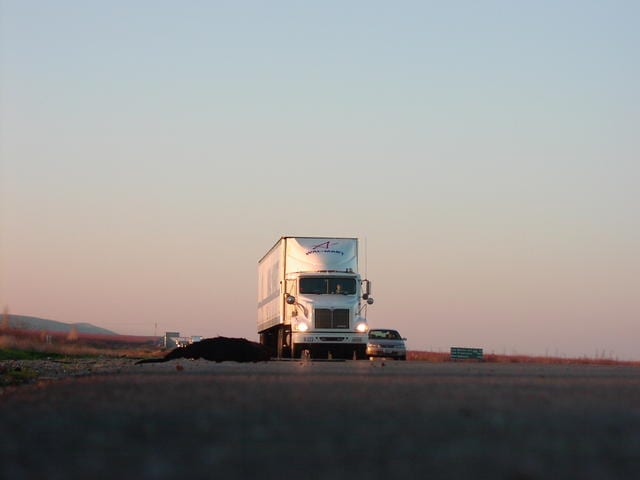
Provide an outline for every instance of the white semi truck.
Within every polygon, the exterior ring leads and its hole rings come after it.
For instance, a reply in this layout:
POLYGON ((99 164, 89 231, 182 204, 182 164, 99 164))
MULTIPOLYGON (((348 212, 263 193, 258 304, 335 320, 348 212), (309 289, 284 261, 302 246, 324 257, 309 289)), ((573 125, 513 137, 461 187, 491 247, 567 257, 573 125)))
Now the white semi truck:
POLYGON ((373 303, 370 281, 361 278, 358 272, 358 239, 352 238, 299 237, 286 236, 280 238, 258 263, 258 305, 257 328, 261 343, 272 349, 273 355, 279 358, 298 358, 307 350, 311 358, 365 358, 368 332, 366 313, 367 306, 373 303))

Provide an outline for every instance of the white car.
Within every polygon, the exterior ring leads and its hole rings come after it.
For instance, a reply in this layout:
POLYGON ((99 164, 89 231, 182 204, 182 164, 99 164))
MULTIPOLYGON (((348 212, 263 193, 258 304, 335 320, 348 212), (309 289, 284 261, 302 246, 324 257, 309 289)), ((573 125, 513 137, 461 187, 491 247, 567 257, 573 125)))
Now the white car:
POLYGON ((367 348, 366 349, 366 355, 371 358, 374 357, 382 357, 391 358, 399 360, 406 360, 406 351, 405 340, 396 330, 388 329, 373 329, 369 331, 367 348))

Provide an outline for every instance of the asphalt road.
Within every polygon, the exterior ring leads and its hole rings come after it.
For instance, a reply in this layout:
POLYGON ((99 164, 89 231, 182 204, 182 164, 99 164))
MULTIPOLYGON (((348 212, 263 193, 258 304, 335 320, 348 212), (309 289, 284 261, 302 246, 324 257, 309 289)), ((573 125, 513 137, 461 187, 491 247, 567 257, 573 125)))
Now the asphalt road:
POLYGON ((524 480, 529 479, 640 479, 640 367, 608 366, 347 361, 343 362, 277 362, 250 364, 186 361, 126 366, 118 373, 88 376, 21 387, 0 397, 0 479, 192 479, 317 479, 476 478, 524 480))

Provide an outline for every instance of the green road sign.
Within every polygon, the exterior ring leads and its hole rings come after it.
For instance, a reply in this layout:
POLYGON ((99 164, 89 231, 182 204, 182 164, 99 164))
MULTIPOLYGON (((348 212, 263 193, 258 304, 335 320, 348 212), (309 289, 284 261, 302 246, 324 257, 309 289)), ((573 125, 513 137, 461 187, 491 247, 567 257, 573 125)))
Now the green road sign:
POLYGON ((450 354, 451 360, 460 360, 475 359, 482 360, 483 356, 483 348, 473 348, 455 347, 451 347, 451 351, 450 354))

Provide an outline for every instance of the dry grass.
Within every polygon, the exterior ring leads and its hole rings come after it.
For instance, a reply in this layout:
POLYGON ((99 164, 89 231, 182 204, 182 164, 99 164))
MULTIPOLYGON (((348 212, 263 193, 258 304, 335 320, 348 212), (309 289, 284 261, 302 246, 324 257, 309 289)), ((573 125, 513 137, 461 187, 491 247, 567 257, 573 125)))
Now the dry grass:
POLYGON ((1 328, 0 333, 0 350, 8 350, 30 352, 37 354, 49 353, 59 355, 79 357, 86 356, 101 356, 138 358, 148 356, 161 350, 154 337, 140 337, 79 334, 76 330, 72 335, 62 332, 41 332, 25 330, 1 328))
MULTIPOLYGON (((596 365, 625 365, 640 366, 640 361, 622 361, 610 358, 590 358, 586 357, 572 358, 541 356, 513 355, 484 354, 482 361, 489 363, 525 363, 548 364, 573 364, 596 365)), ((449 352, 408 351, 407 356, 407 360, 432 362, 447 362, 451 361, 449 352)), ((470 362, 477 362, 481 360, 463 360, 470 362)))
POLYGON ((450 360, 450 357, 448 353, 437 352, 419 351, 407 351, 407 360, 418 361, 423 361, 435 363, 446 362, 450 360))

